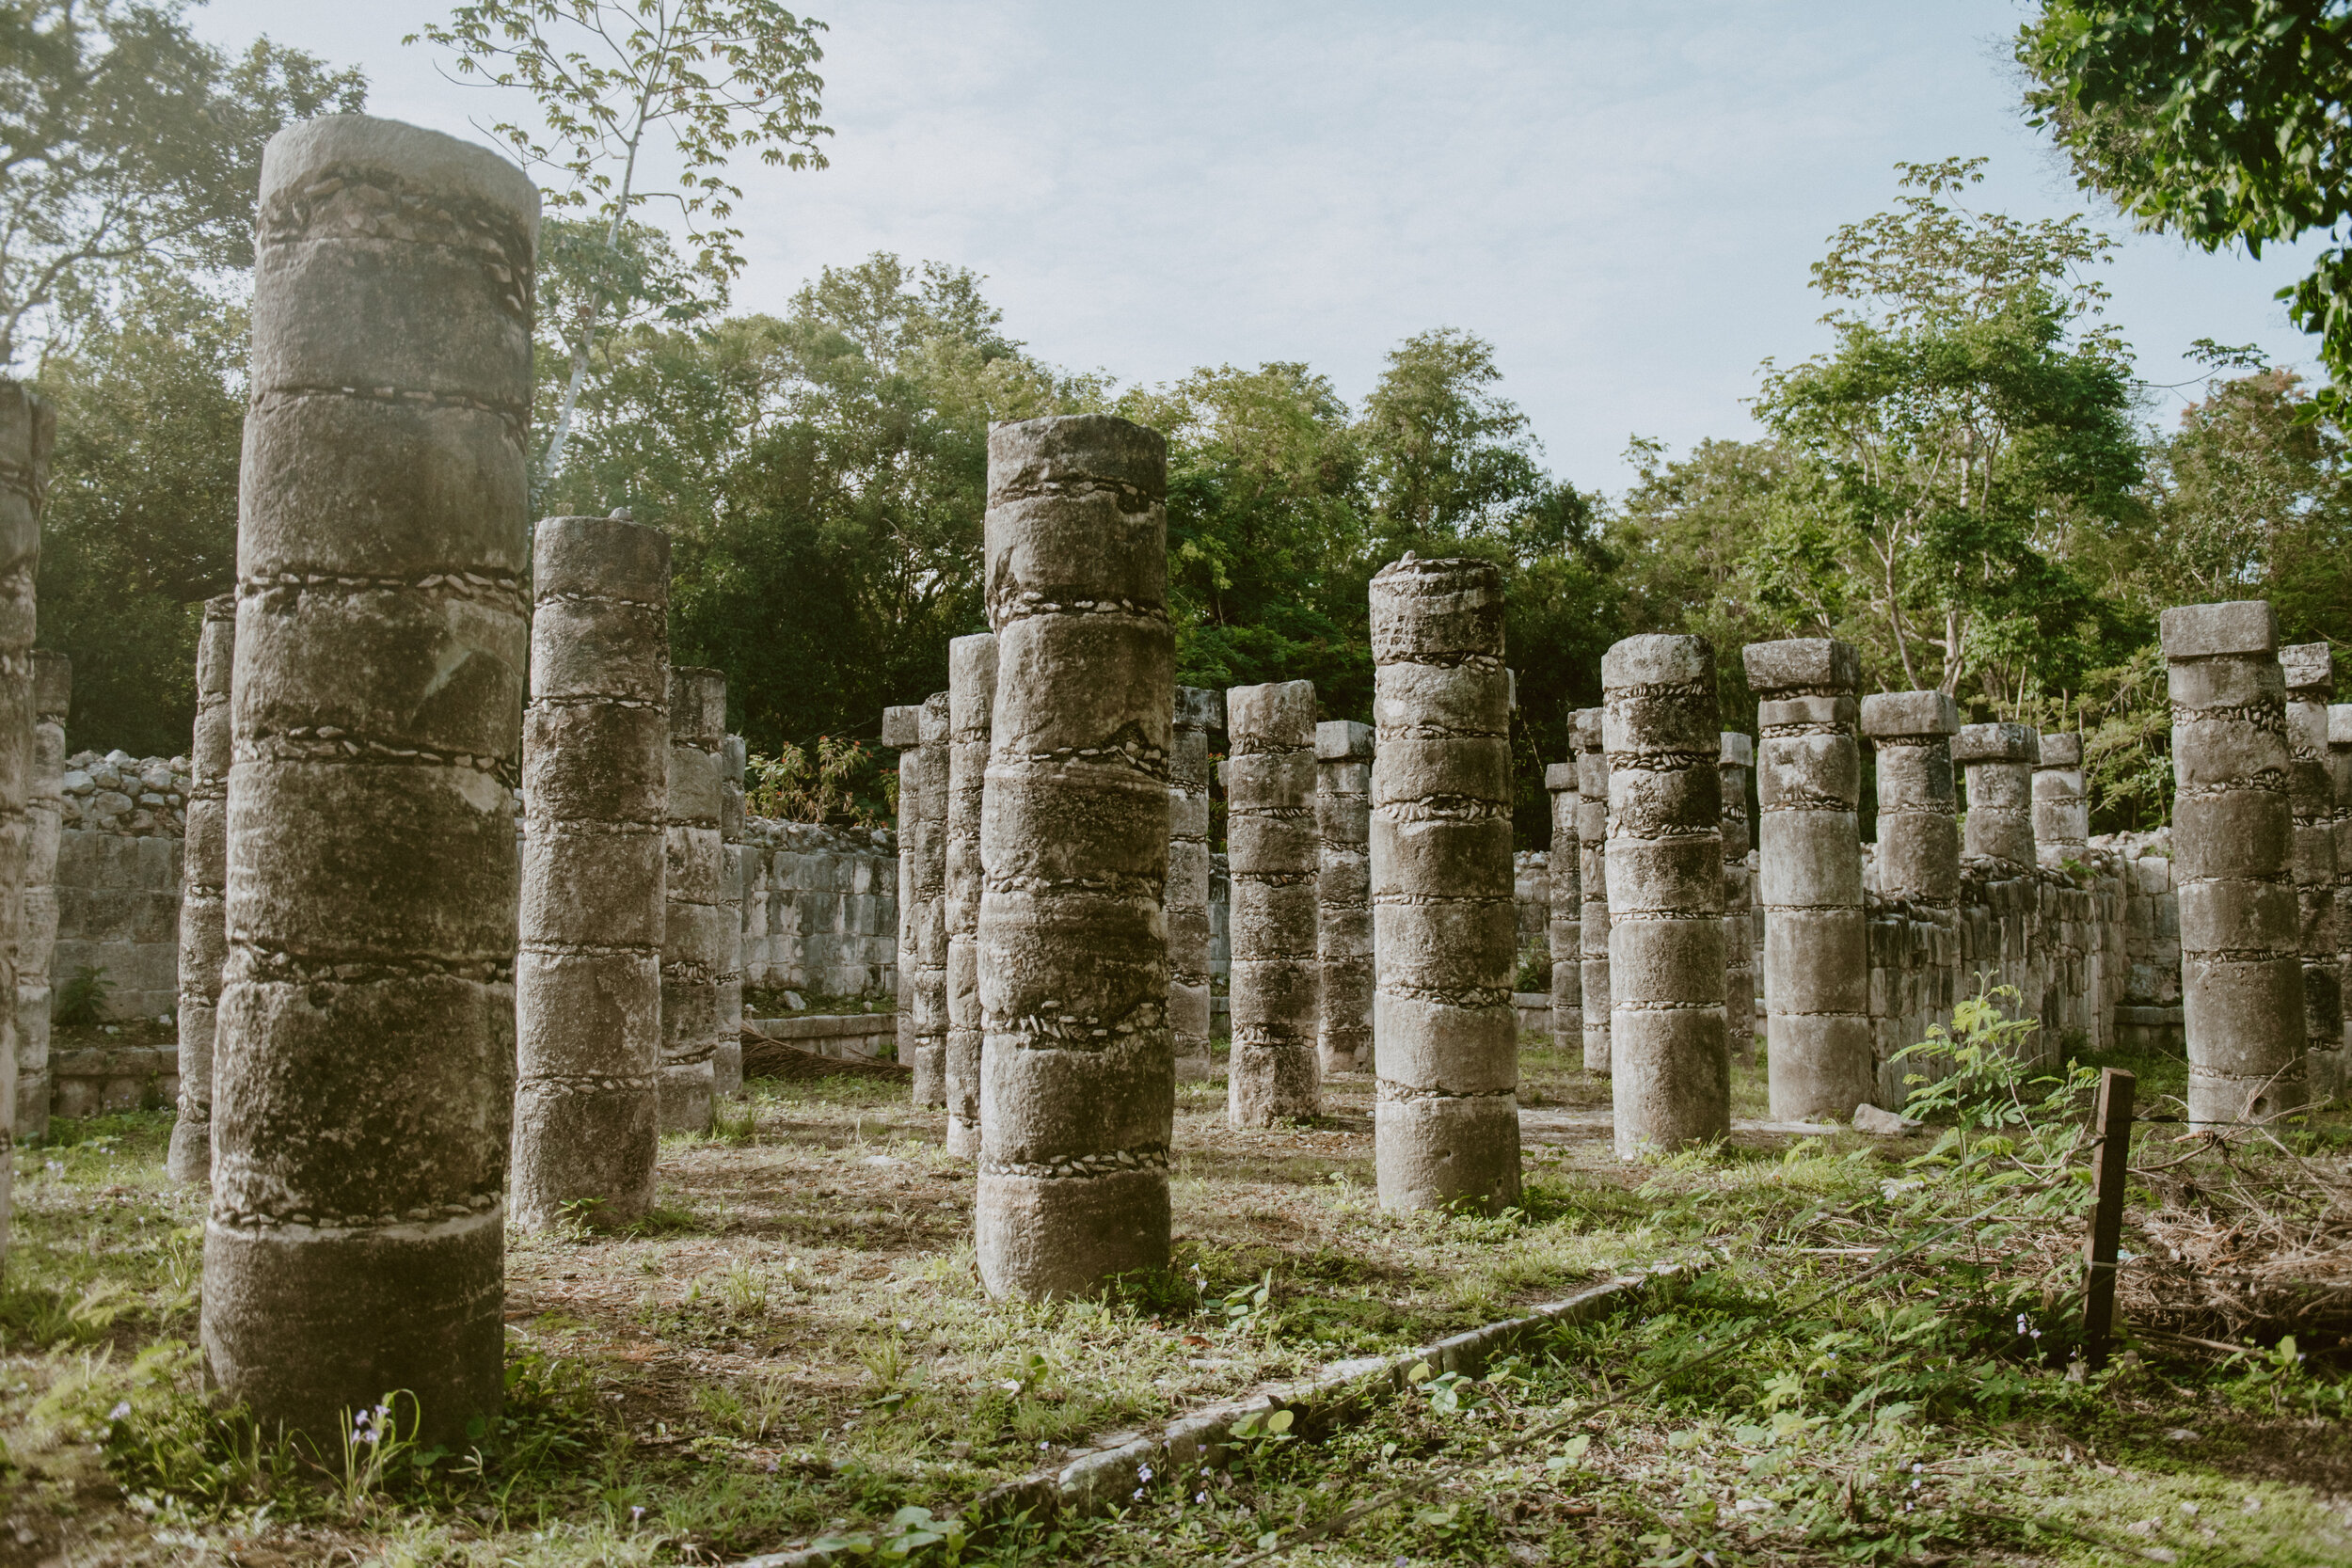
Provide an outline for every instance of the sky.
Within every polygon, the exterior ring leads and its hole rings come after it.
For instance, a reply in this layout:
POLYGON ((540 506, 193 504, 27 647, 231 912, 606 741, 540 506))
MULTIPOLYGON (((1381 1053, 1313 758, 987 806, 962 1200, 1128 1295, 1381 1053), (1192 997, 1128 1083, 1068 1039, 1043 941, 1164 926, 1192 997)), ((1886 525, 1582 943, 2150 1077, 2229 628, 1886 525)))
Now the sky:
MULTIPOLYGON (((1750 436, 1759 361, 1797 361, 1827 345, 1807 271, 1836 227, 1892 205, 1896 162, 1985 154, 1992 162, 1970 204, 2034 218, 2088 209, 2124 243, 2106 276, 2118 322, 2152 388, 2147 417, 2169 427, 2202 374, 2183 354, 2197 338, 2260 345, 2276 362, 2311 370, 2313 349, 2274 298, 2319 245, 2212 256, 2130 229, 2087 196, 2022 112, 2008 40, 2031 8, 1996 0, 1594 4, 1187 3, 1110 5, 1043 0, 822 0, 828 169, 799 173, 738 163, 747 266, 734 292, 737 309, 780 310, 818 270, 884 251, 973 268, 1014 336, 1047 362, 1135 384, 1166 383, 1199 366, 1302 360, 1359 401, 1405 336, 1445 325, 1486 338, 1554 472, 1582 488, 1619 492, 1632 478, 1625 446, 1635 434, 1683 451, 1702 438, 1750 436)), ((401 38, 449 11, 432 0, 214 0, 192 17, 200 35, 232 47, 263 34, 367 72, 372 112, 484 140, 471 125, 529 113, 528 99, 446 80, 444 53, 401 38)))

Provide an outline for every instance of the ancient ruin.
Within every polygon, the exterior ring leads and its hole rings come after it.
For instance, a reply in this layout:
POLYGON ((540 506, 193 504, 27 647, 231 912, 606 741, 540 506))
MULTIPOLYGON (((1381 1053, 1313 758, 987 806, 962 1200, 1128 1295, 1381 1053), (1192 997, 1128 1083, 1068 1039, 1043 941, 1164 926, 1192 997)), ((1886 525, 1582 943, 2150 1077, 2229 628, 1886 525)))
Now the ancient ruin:
POLYGON ((1801 639, 1747 645, 1742 654, 1749 686, 1758 699, 1759 897, 1766 911, 1764 970, 1770 1105, 1775 1119, 1843 1121, 1878 1094, 1869 1008, 1867 951, 1858 825, 1860 769, 1856 737, 1858 662, 1852 647, 1829 639, 1801 639))
POLYGON ((2090 817, 2084 768, 2083 737, 2078 732, 2041 733, 2031 782, 2031 828, 2038 864, 2062 869, 2071 862, 2078 866, 2087 863, 2090 817))
MULTIPOLYGON (((34 765, 35 695, 31 645, 36 632, 35 583, 39 559, 41 514, 55 438, 54 409, 18 382, 0 382, 0 997, 15 998, 28 840, 27 784, 34 765)), ((5 1271, 12 1222, 14 1141, 20 1089, 14 1006, 0 1016, 0 1271, 5 1271)))
POLYGON ((538 194, 526 174, 485 150, 396 122, 343 115, 300 124, 272 138, 262 162, 242 494, 226 915, 229 941, 214 1089, 213 1190, 204 1246, 201 1334, 212 1382, 262 1423, 334 1448, 355 1411, 405 1389, 418 1441, 453 1445, 501 1403, 503 1196, 514 1078, 517 845, 513 805, 528 663, 527 426, 538 194))
POLYGON ((883 710, 880 743, 897 752, 896 831, 898 888, 896 1015, 897 1059, 914 1069, 913 1099, 914 1104, 927 1106, 942 1102, 946 1086, 927 1082, 918 1057, 915 1011, 913 1000, 914 978, 920 966, 921 903, 917 892, 919 856, 914 847, 920 839, 923 804, 921 739, 922 711, 920 704, 890 706, 883 710))
POLYGON ((182 1182, 209 1181, 211 1172, 213 1104, 217 1009, 228 949, 225 888, 228 858, 228 782, 233 752, 230 697, 237 610, 235 595, 220 595, 206 601, 198 644, 196 669, 197 712, 190 749, 191 777, 185 806, 176 1019, 179 1078, 177 1110, 167 1164, 168 1177, 182 1182))
POLYGON ((907 993, 912 1010, 915 1104, 946 1108, 950 1102, 946 1070, 949 992, 946 911, 948 813, 950 800, 949 692, 942 691, 930 695, 919 708, 918 739, 922 760, 916 781, 922 800, 913 840, 901 846, 901 855, 913 859, 914 964, 907 993))
POLYGON ((1585 1071, 1605 1075, 1611 1071, 1609 937, 1606 855, 1608 814, 1608 761, 1603 746, 1601 708, 1580 709, 1572 716, 1572 732, 1577 748, 1578 788, 1577 827, 1578 884, 1580 894, 1579 953, 1582 1062, 1585 1071))
POLYGON ((2161 616, 2161 640, 2169 669, 2175 794, 2172 847, 2179 890, 2183 990, 2189 1069, 2188 1112, 2192 1127, 2265 1119, 2305 1103, 2308 1094, 2302 950, 2294 871, 2295 844, 2285 701, 2275 613, 2265 601, 2240 601, 2169 609, 2161 616))
POLYGON ((2322 641, 2280 648, 2289 754, 2289 792, 2293 824, 2293 878, 2297 898, 2303 981, 2306 1041, 2305 1064, 2311 1101, 2324 1105, 2343 1092, 2344 1018, 2341 985, 2343 971, 2336 920, 2335 803, 2328 738, 2329 703, 2334 689, 2331 646, 2322 641))
POLYGON ((1952 744, 1953 760, 1963 768, 1966 805, 1961 853, 1963 862, 1989 876, 2020 876, 2039 863, 2034 834, 2034 770, 2040 760, 2040 736, 2029 725, 2003 721, 1963 725, 1952 744))
POLYGON ((1369 845, 1374 731, 1371 726, 1351 721, 1327 721, 1317 723, 1314 740, 1317 776, 1315 804, 1319 846, 1317 956, 1320 974, 1318 1033, 1321 1070, 1327 1074, 1366 1070, 1373 1063, 1375 991, 1373 923, 1369 896, 1369 845))
POLYGON ((1229 689, 1225 700, 1231 755, 1226 768, 1232 938, 1229 1118, 1235 1128, 1265 1127, 1319 1114, 1321 1103, 1317 1032, 1320 839, 1316 822, 1315 695, 1311 682, 1229 689))
POLYGON ((712 1078, 715 1096, 739 1097, 742 1089, 741 1045, 745 905, 748 867, 744 782, 749 751, 741 736, 724 734, 719 754, 719 787, 721 858, 720 904, 724 912, 725 951, 721 955, 723 974, 732 979, 723 983, 713 1032, 712 1078))
POLYGON ((52 1096, 50 1055, 53 958, 58 924, 56 876, 62 829, 61 806, 66 738, 64 726, 71 705, 72 665, 67 656, 45 649, 32 652, 33 677, 31 768, 27 782, 27 841, 15 1002, 17 1080, 14 1134, 20 1142, 43 1137, 48 1132, 52 1096))
POLYGON ((669 748, 666 773, 664 899, 661 975, 661 1057, 658 1073, 660 1131, 701 1132, 711 1126, 717 1091, 715 1056, 731 1017, 740 1015, 740 975, 732 969, 739 948, 739 927, 724 898, 725 856, 722 828, 722 755, 725 736, 725 678, 715 669, 672 666, 668 685, 669 748))
POLYGON ((1089 414, 997 424, 990 430, 985 582, 1000 663, 982 824, 983 893, 977 934, 983 1024, 981 1148, 975 1236, 982 1282, 992 1296, 1040 1299, 1090 1291, 1113 1275, 1166 1264, 1171 1233, 1168 1164, 1175 1101, 1164 900, 1168 861, 1173 641, 1166 610, 1166 441, 1154 432, 1112 417, 1089 414))
POLYGON ((1376 1164, 1380 1202, 1392 1211, 1461 1205, 1492 1212, 1516 1201, 1520 1190, 1517 1020, 1510 1001, 1515 931, 1510 843, 1509 678, 1503 667, 1503 598, 1500 572, 1483 560, 1422 560, 1409 551, 1372 580, 1372 640, 1375 668, 1371 874, 1375 939, 1376 1164))
MULTIPOLYGON (((2332 846, 2337 877, 2334 915, 2338 950, 2339 1004, 2352 980, 2352 704, 2331 704, 2328 709, 2328 747, 2333 804, 2332 846)), ((2340 1049, 2352 1053, 2352 1008, 2345 1008, 2340 1049)), ((2352 1083, 2341 1070, 2333 1087, 2340 1098, 2352 1090, 2352 1083)), ((2339 1069, 2352 1056, 2339 1059, 2339 1069)))
POLYGON ((662 531, 616 516, 544 519, 535 530, 530 701, 524 715, 522 755, 523 843, 516 983, 517 1058, 511 1188, 516 1223, 535 1229, 576 1220, 627 1224, 652 1208, 660 1124, 670 752, 669 540, 662 531))
POLYGON ((1755 1038, 1754 905, 1749 858, 1753 846, 1749 797, 1754 763, 1754 742, 1745 733, 1725 731, 1719 734, 1718 777, 1721 799, 1721 831, 1724 946, 1724 1036, 1729 1057, 1744 1064, 1753 1060, 1755 1038))
POLYGON ((1224 727, 1224 697, 1212 689, 1179 687, 1174 695, 1172 743, 1169 759, 1170 838, 1165 916, 1169 980, 1169 1010, 1177 1078, 1184 1081, 1208 1080, 1216 1070, 1211 1043, 1214 1016, 1211 911, 1212 854, 1209 838, 1211 820, 1210 733, 1224 727))
MULTIPOLYGON (((947 1118, 946 1143, 949 1152, 968 1159, 980 1151, 980 1070, 983 1031, 978 988, 977 928, 983 885, 980 837, 997 660, 994 634, 981 633, 952 640, 948 651, 949 683, 943 927, 946 947, 946 1025, 942 1070, 947 1118)), ((1205 799, 1202 850, 1205 869, 1205 799)))
POLYGON ((1556 1049, 1581 1051, 1583 1029, 1581 1014, 1580 847, 1577 835, 1578 790, 1578 767, 1573 761, 1548 765, 1544 781, 1551 801, 1551 847, 1547 863, 1549 902, 1547 913, 1547 948, 1551 959, 1550 1035, 1556 1049))

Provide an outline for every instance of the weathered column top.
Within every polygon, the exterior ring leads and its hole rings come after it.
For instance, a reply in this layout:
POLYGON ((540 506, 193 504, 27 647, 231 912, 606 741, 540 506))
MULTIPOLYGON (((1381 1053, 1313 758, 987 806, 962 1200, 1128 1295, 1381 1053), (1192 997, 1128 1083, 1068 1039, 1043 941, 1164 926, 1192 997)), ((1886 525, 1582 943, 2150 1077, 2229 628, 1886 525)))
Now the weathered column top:
POLYGON ((38 721, 56 721, 62 723, 69 714, 72 687, 72 664, 69 656, 56 651, 37 649, 32 654, 34 676, 34 710, 38 721))
POLYGON ((2041 757, 2039 734, 2032 726, 2008 721, 1963 725, 1959 731, 1952 747, 1954 761, 1963 764, 2035 764, 2041 757))
POLYGON ((2352 751, 2352 704, 2340 704, 2329 706, 2328 743, 2331 751, 2352 751))
POLYGON ((2307 700, 2326 700, 2333 695, 2334 684, 2331 647, 2324 641, 2285 646, 2278 651, 2287 691, 2307 700))
POLYGON ((1767 694, 1850 695, 1859 684, 1859 658, 1854 648, 1836 639, 1793 639, 1746 644, 1741 653, 1750 689, 1761 698, 1767 694))
POLYGON ((1375 733, 1372 726, 1353 721, 1326 721, 1318 723, 1315 732, 1315 754, 1319 762, 1367 761, 1374 757, 1375 747, 1375 733))
POLYGON ((1720 732, 1720 765, 1750 768, 1754 768, 1755 754, 1753 739, 1742 732, 1720 732))
POLYGON ((2268 600, 2255 600, 2172 607, 2162 610, 2160 618, 2160 643, 2169 661, 2228 657, 2255 657, 2275 654, 2279 648, 2277 617, 2268 600))
POLYGON ((2042 733, 2039 737, 2039 755, 2035 766, 2043 769, 2078 769, 2083 766, 2084 752, 2083 737, 2079 732, 2042 733))
POLYGON ((725 736, 725 677, 723 672, 706 667, 672 666, 669 686, 670 733, 674 740, 713 752, 721 749, 725 736))
POLYGON ((1571 730, 1576 747, 1580 752, 1603 752, 1602 709, 1596 707, 1575 710, 1571 721, 1571 730))
POLYGON ((1862 732, 1875 738, 1928 738, 1954 736, 1960 730, 1959 709, 1953 697, 1939 690, 1874 693, 1861 698, 1860 718, 1862 732))
POLYGON ((1304 750, 1312 744, 1315 733, 1313 683, 1306 681, 1291 681, 1229 689, 1226 697, 1229 736, 1233 755, 1304 750))
POLYGON ((1556 763, 1546 766, 1545 785, 1548 792, 1554 794, 1574 793, 1578 788, 1578 769, 1573 763, 1556 763))
POLYGON ((1174 728, 1208 731, 1221 730, 1225 724, 1225 700, 1222 691, 1179 686, 1175 689, 1172 723, 1174 728))
POLYGON ((907 705, 885 707, 882 719, 881 745, 898 750, 917 748, 921 742, 922 705, 907 705))

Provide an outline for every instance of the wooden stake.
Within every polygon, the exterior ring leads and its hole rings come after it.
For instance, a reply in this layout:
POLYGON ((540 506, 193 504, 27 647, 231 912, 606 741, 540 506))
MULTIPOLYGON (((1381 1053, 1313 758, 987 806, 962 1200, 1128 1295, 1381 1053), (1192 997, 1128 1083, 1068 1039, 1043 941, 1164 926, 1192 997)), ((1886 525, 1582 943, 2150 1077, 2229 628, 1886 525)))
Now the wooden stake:
POLYGON ((2094 1148, 2092 1217, 2086 1243, 2087 1275, 2084 1311, 2084 1354, 2088 1369, 2095 1371, 2106 1364, 2113 1327, 2115 1293, 2136 1079, 2128 1070, 2110 1068, 2102 1070, 2096 1113, 2099 1139, 2094 1148))

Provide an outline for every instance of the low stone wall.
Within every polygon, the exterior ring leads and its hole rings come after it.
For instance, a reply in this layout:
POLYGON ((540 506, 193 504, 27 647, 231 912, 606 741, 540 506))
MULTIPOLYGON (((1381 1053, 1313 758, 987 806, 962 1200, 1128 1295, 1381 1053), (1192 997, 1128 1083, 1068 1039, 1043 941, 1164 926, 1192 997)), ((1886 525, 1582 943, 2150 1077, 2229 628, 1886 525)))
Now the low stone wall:
POLYGON ((52 1004, 85 967, 101 971, 110 990, 104 1013, 114 1019, 162 1018, 177 1006, 178 923, 181 895, 182 856, 180 837, 154 832, 134 837, 110 829, 68 827, 61 832, 57 876, 58 932, 53 961, 52 1004))
POLYGON ((843 996, 896 996, 898 976, 898 878, 895 836, 890 831, 837 828, 749 817, 742 844, 731 847, 742 890, 744 984, 751 987, 802 989, 843 996))
POLYGON ((53 1118, 79 1118, 104 1113, 169 1105, 176 1100, 178 1085, 177 1046, 141 1047, 135 1046, 54 1051, 51 1059, 53 1087, 51 1112, 53 1118))
POLYGON ((184 756, 135 759, 118 750, 103 754, 87 751, 67 757, 61 795, 61 821, 66 830, 87 829, 131 837, 183 834, 185 800, 192 776, 190 760, 184 756))
POLYGON ((767 1038, 790 1042, 805 1050, 834 1058, 878 1059, 895 1054, 897 1019, 894 1011, 869 1014, 803 1014, 766 1018, 745 1018, 745 1025, 767 1038))

